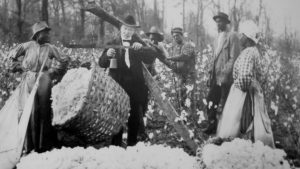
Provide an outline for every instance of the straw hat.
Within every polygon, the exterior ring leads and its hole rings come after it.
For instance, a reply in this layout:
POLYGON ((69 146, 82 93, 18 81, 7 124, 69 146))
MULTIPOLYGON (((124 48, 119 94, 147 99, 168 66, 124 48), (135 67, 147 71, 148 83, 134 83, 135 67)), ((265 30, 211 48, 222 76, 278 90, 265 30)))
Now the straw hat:
POLYGON ((48 31, 52 29, 47 25, 48 24, 44 21, 40 21, 36 23, 32 26, 32 30, 33 34, 31 37, 32 40, 35 40, 37 34, 42 31, 46 30, 48 31))

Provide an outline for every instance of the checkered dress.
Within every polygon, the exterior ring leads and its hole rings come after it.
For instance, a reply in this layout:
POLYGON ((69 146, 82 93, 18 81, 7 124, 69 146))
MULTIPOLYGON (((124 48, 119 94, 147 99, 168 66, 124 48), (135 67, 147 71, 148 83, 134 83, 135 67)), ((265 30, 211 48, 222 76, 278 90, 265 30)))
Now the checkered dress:
POLYGON ((260 78, 262 71, 262 65, 263 67, 258 49, 255 47, 249 47, 245 49, 244 49, 240 55, 238 57, 234 65, 233 72, 234 85, 238 88, 244 91, 247 91, 251 85, 253 78, 256 78, 256 80, 260 79, 260 78))

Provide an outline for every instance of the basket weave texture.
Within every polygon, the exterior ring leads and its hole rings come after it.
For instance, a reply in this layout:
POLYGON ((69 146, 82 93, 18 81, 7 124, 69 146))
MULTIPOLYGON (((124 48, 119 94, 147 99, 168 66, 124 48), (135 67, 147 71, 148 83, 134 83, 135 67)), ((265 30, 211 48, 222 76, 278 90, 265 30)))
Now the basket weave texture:
POLYGON ((107 140, 113 135, 119 132, 122 126, 124 126, 127 122, 130 109, 130 102, 129 97, 120 85, 109 76, 108 76, 104 70, 97 66, 92 67, 92 73, 85 101, 84 103, 78 112, 75 112, 76 115, 67 120, 64 124, 55 127, 67 130, 87 143, 91 144, 96 143, 107 140))

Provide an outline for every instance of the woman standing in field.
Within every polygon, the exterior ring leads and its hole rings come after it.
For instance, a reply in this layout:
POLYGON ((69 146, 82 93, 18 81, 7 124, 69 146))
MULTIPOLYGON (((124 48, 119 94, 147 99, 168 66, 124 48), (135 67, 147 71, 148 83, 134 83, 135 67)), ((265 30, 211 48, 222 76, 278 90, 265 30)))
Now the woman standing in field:
POLYGON ((262 57, 257 47, 259 39, 259 30, 256 24, 252 21, 246 21, 240 25, 241 41, 241 46, 243 50, 235 62, 233 70, 233 76, 234 82, 231 87, 230 92, 223 111, 221 119, 218 126, 217 136, 222 138, 235 137, 245 137, 254 141, 260 141, 269 146, 274 148, 274 143, 270 119, 268 115, 264 100, 262 89, 260 84, 263 73, 262 57))

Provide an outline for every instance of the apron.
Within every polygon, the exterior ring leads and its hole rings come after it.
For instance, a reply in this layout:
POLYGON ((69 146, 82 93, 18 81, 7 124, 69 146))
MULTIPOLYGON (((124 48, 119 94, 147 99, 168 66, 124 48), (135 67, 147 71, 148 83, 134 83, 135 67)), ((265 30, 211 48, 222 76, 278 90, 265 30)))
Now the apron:
MULTIPOLYGON (((217 134, 218 137, 225 138, 231 137, 235 138, 240 136, 241 122, 242 117, 243 113, 243 108, 247 93, 242 91, 233 85, 232 85, 221 117, 218 125, 217 134)), ((264 98, 263 93, 255 91, 256 92, 249 92, 251 98, 247 101, 251 101, 252 107, 252 111, 253 119, 252 123, 248 126, 248 133, 252 131, 253 137, 255 142, 260 141, 265 144, 273 148, 275 147, 274 142, 273 135, 271 127, 271 121, 268 115, 266 107, 264 103, 264 98)))

